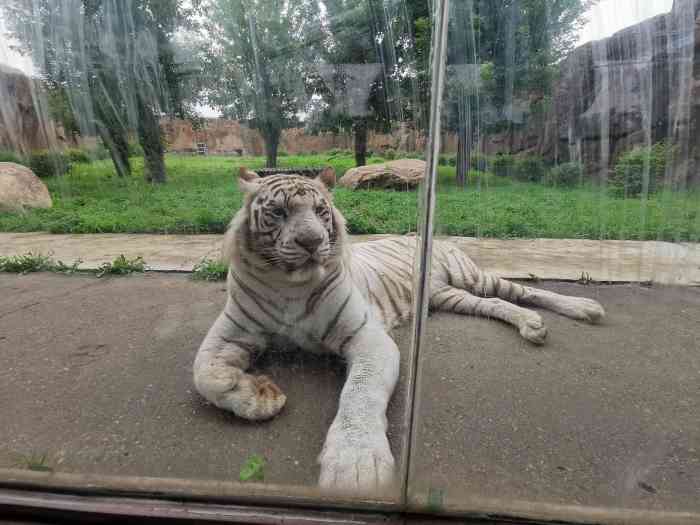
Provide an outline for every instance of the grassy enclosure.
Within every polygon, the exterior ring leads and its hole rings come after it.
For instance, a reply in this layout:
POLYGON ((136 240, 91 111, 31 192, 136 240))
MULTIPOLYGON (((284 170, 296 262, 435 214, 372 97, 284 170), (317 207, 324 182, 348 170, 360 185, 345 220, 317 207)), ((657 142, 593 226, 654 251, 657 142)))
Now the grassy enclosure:
MULTIPOLYGON (((659 191, 645 198, 620 198, 590 183, 569 188, 565 185, 523 181, 525 177, 506 174, 510 167, 496 163, 496 173, 473 170, 469 172, 466 189, 455 187, 455 167, 448 162, 441 164, 436 222, 438 234, 505 238, 534 238, 643 239, 678 241, 697 241, 700 236, 700 193, 659 191)), ((143 180, 143 158, 132 158, 134 174, 128 179, 116 177, 111 161, 74 162, 66 176, 44 178, 54 201, 54 208, 19 214, 0 214, 0 231, 49 231, 55 233, 221 233, 243 201, 233 176, 238 166, 263 167, 263 157, 176 156, 168 154, 166 161, 169 179, 166 185, 150 185, 143 180)), ((356 234, 391 233, 401 234, 416 230, 417 193, 373 190, 354 191, 338 188, 334 191, 336 204, 347 219, 350 232, 356 234)), ((282 167, 332 165, 339 177, 355 163, 352 154, 341 152, 313 155, 287 155, 279 159, 282 167)), ((375 156, 368 160, 373 163, 386 160, 375 156)))

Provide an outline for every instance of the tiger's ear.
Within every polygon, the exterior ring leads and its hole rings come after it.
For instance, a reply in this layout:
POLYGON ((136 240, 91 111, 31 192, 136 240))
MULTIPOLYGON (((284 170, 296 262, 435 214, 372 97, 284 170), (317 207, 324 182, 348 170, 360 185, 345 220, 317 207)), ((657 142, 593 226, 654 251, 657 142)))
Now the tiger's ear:
POLYGON ((328 166, 322 170, 318 178, 326 187, 326 188, 330 189, 334 187, 336 182, 336 176, 335 171, 332 167, 328 166))
POLYGON ((258 174, 250 170, 245 167, 239 167, 239 173, 238 184, 241 191, 245 193, 254 193, 259 187, 260 182, 260 178, 258 174))

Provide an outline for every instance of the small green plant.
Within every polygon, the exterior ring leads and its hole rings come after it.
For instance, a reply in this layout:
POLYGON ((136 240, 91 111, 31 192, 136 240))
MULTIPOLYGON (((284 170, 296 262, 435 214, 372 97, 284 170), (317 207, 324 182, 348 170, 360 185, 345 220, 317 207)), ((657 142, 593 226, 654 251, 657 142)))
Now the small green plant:
POLYGON ((50 256, 41 254, 35 254, 30 252, 23 255, 0 257, 0 272, 25 274, 34 272, 49 271, 53 268, 54 263, 50 256))
POLYGON ((71 165, 67 155, 60 152, 54 152, 46 150, 32 152, 29 158, 29 166, 35 175, 41 178, 64 175, 70 171, 71 165))
POLYGON ((583 180, 583 167, 580 163, 574 162, 567 162, 554 167, 549 171, 545 177, 545 181, 548 186, 559 187, 572 188, 580 186, 583 180))
POLYGON ((397 156, 396 151, 393 149, 389 149, 385 150, 384 155, 385 159, 390 160, 395 160, 397 156))
POLYGON ((25 274, 35 272, 47 271, 51 272, 71 274, 77 272, 79 265, 83 262, 77 259, 73 264, 69 265, 61 261, 55 261, 51 255, 35 254, 31 252, 21 255, 0 257, 0 272, 25 274))
POLYGON ((507 177, 513 175, 515 163, 515 158, 508 154, 500 154, 495 156, 492 160, 491 165, 491 169, 494 174, 498 177, 507 177))
POLYGON ((228 265, 220 261, 205 258, 193 267, 192 276, 193 280, 214 281, 221 281, 226 280, 228 272, 228 265))
POLYGON ((523 182, 539 182, 543 180, 545 173, 545 166, 543 161, 540 157, 534 156, 527 156, 516 160, 514 167, 514 176, 516 180, 523 182))
POLYGON ((81 149, 76 148, 66 149, 65 153, 71 163, 88 163, 92 162, 90 155, 85 151, 81 149))
POLYGON ((18 466, 34 471, 45 472, 52 472, 53 470, 48 464, 48 453, 44 452, 44 453, 31 452, 30 454, 22 454, 19 459, 18 466))
POLYGON ((239 476, 241 482, 252 481, 264 481, 264 475, 265 459, 261 456, 257 454, 254 454, 247 459, 241 468, 239 476))
POLYGON ((10 151, 0 151, 0 162, 10 162, 18 164, 24 165, 25 163, 21 157, 15 153, 10 151))
POLYGON ((106 275, 126 275, 134 273, 141 273, 145 271, 147 266, 141 255, 130 260, 122 254, 111 262, 103 263, 96 272, 96 276, 100 278, 106 275))
POLYGON ((289 153, 283 150, 279 150, 277 153, 277 156, 280 157, 285 157, 289 156, 289 153))

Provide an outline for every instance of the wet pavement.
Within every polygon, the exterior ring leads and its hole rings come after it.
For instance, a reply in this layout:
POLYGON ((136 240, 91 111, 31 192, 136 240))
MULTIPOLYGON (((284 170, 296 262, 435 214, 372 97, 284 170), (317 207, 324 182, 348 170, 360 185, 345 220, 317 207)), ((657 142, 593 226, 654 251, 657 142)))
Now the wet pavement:
MULTIPOLYGON (((408 491, 414 504, 436 503, 468 508, 475 497, 664 510, 700 512, 700 289, 659 286, 540 283, 542 288, 595 298, 605 306, 609 316, 602 325, 591 326, 542 311, 550 332, 546 345, 537 348, 521 339, 513 328, 495 321, 442 314, 431 317, 421 362, 418 401, 414 415, 418 422, 408 491)), ((345 367, 339 359, 296 353, 268 352, 253 367, 271 376, 288 396, 288 404, 280 415, 267 423, 248 423, 206 404, 192 388, 191 365, 196 349, 225 301, 224 284, 193 282, 185 275, 148 274, 119 278, 33 274, 23 276, 0 274, 0 459, 0 468, 25 467, 29 458, 47 454, 46 464, 55 472, 237 481, 243 463, 255 453, 265 457, 265 483, 315 486, 318 473, 316 458, 336 409, 345 367)), ((405 450, 405 373, 389 410, 391 445, 397 457, 405 450)), ((400 347, 405 350, 410 338, 409 326, 395 332, 400 347)))

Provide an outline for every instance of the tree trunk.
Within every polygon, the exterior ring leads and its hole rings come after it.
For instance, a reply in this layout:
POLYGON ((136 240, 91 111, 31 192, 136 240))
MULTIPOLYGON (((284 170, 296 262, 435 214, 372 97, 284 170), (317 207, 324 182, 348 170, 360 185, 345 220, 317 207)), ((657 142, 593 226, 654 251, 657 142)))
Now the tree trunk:
POLYGON ((266 160, 266 168, 273 168, 277 167, 277 158, 279 142, 280 142, 281 129, 270 128, 266 130, 261 130, 264 141, 266 160))
POLYGON ((368 132, 367 120, 365 118, 355 119, 353 125, 355 158, 356 166, 364 166, 366 163, 368 132))
POLYGON ((131 167, 128 152, 128 136, 126 131, 114 125, 109 126, 103 120, 97 121, 97 130, 99 135, 110 154, 116 172, 119 177, 127 177, 131 175, 131 167))
POLYGON ((472 138, 471 125, 471 113, 470 98, 466 92, 466 89, 459 89, 458 114, 458 124, 457 128, 458 142, 458 148, 456 162, 456 180, 458 185, 463 188, 466 186, 469 168, 471 153, 471 142, 472 138))
POLYGON ((137 98, 139 118, 138 129, 139 140, 144 152, 144 176, 147 182, 160 183, 166 183, 166 170, 164 160, 164 151, 160 126, 158 118, 154 111, 152 106, 138 96, 137 98))
POLYGON ((456 161, 456 180, 458 185, 463 188, 466 186, 469 168, 471 153, 471 139, 470 126, 468 122, 464 122, 460 124, 458 131, 458 147, 456 161))

